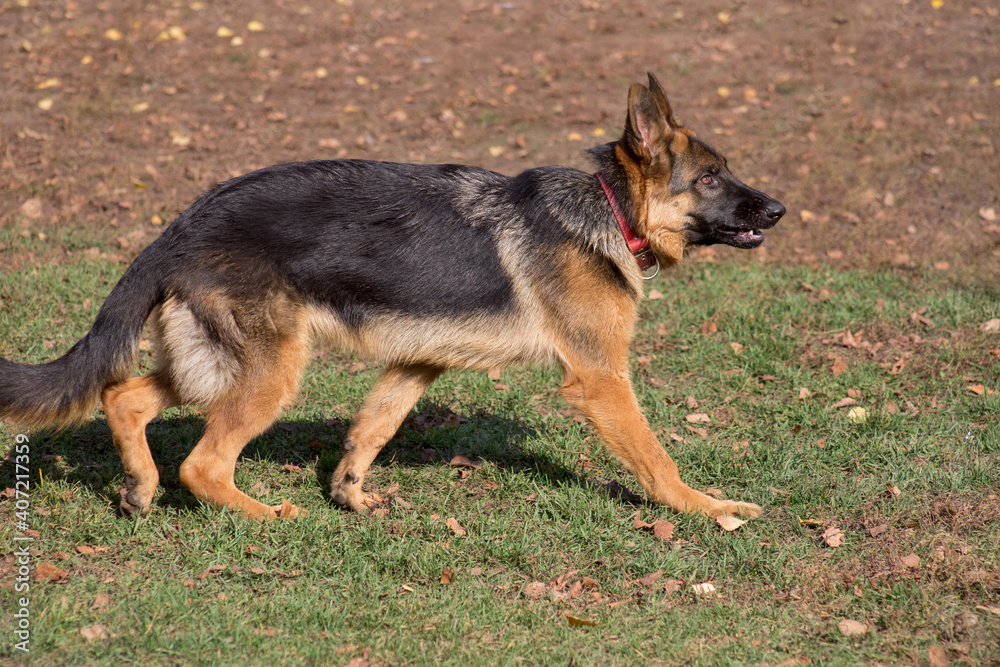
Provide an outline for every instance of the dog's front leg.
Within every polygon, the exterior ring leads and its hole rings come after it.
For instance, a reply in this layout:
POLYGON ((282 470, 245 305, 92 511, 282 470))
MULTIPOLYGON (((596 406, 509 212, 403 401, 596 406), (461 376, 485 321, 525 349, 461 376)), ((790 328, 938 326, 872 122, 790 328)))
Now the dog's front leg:
POLYGON ((601 439, 637 477, 652 499, 682 512, 701 512, 709 516, 745 514, 751 516, 760 516, 763 510, 755 504, 736 501, 718 500, 687 486, 680 478, 677 466, 652 433, 640 409, 632 388, 627 369, 612 373, 589 369, 581 370, 564 368, 566 378, 561 393, 569 403, 581 410, 598 432, 601 439))

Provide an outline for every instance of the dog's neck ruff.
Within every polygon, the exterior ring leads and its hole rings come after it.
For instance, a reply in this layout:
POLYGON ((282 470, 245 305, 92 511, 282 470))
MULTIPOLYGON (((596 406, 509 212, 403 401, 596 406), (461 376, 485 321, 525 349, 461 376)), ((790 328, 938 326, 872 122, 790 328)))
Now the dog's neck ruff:
POLYGON ((658 270, 658 260, 650 248, 648 240, 639 236, 622 209, 610 185, 603 176, 601 172, 596 172, 595 176, 600 184, 611 207, 629 249, 635 258, 641 272, 657 264, 658 270))

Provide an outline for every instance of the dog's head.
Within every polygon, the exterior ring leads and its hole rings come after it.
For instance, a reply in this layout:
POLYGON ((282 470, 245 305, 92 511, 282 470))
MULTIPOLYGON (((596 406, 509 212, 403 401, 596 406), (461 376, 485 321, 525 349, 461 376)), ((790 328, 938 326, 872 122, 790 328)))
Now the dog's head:
POLYGON ((648 239, 654 251, 668 260, 679 261, 686 246, 722 243, 744 249, 757 247, 764 242, 763 230, 773 227, 785 213, 785 207, 775 199, 742 183, 730 171, 725 158, 675 119, 665 92, 655 76, 648 72, 649 85, 633 84, 629 91, 627 120, 624 133, 614 149, 619 161, 625 168, 638 233, 648 239))

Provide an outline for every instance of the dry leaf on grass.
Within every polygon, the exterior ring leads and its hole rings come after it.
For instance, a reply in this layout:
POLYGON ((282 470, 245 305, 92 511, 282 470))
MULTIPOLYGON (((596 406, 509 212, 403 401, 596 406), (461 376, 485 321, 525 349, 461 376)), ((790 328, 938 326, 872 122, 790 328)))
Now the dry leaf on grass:
POLYGON ((826 529, 822 535, 825 544, 830 547, 838 547, 842 545, 844 538, 843 532, 837 526, 831 526, 826 529))
POLYGON ((548 591, 548 585, 542 582, 536 581, 527 584, 523 591, 524 595, 529 598, 535 600, 539 599, 546 595, 548 591))
POLYGON ((993 333, 1000 332, 1000 318, 993 318, 981 324, 980 331, 986 333, 993 333))
POLYGON ((933 644, 928 649, 928 663, 929 667, 947 667, 951 664, 947 656, 946 648, 938 644, 933 644))
POLYGON ((449 465, 457 467, 464 467, 477 468, 480 464, 463 455, 459 454, 454 456, 449 463, 449 465))
POLYGON ((716 587, 711 582, 706 582, 702 583, 698 583, 691 586, 692 591, 698 596, 703 597, 714 595, 716 592, 716 587))
POLYGON ((672 539, 675 527, 675 525, 669 521, 657 520, 653 525, 652 529, 653 535, 663 541, 668 541, 672 539))
POLYGON ((748 522, 746 521, 733 516, 724 514, 715 517, 716 522, 726 531, 733 531, 748 522))
POLYGON ((905 567, 910 568, 915 568, 919 567, 921 558, 915 554, 912 553, 900 559, 900 563, 905 567))
POLYGON ((226 565, 209 565, 203 572, 198 575, 198 579, 203 580, 210 576, 216 576, 222 573, 226 569, 226 565))
POLYGON ((685 419, 690 423, 711 423, 711 418, 708 414, 704 413, 694 413, 686 415, 685 419))
POLYGON ((663 569, 651 573, 639 579, 635 580, 636 583, 648 588, 653 586, 663 575, 663 569))
POLYGON ((448 528, 450 528, 455 536, 466 536, 467 532, 454 517, 446 519, 446 524, 448 528))
POLYGON ((838 623, 838 629, 844 636, 860 636, 868 633, 869 627, 866 623, 862 623, 851 619, 841 619, 838 623))
POLYGON ((440 584, 451 584, 453 580, 454 576, 453 570, 447 566, 443 566, 442 573, 440 579, 440 584))
POLYGON ((668 579, 664 582, 663 589, 665 593, 670 594, 680 591, 684 585, 684 581, 677 579, 668 579))
POLYGON ((565 616, 570 626, 576 627, 585 626, 596 626, 596 622, 566 614, 565 616))
POLYGON ((870 537, 876 537, 881 534, 888 530, 888 524, 880 524, 869 529, 870 537))
POLYGON ((37 566, 34 575, 34 581, 39 583, 49 581, 58 583, 66 581, 69 575, 66 571, 50 563, 43 562, 37 566))
POLYGON ((837 409, 857 404, 857 400, 853 398, 849 397, 845 397, 831 406, 832 409, 837 409))
POLYGON ((98 623, 93 625, 80 628, 79 632, 88 643, 103 639, 107 636, 104 627, 98 623))
POLYGON ((659 300, 664 298, 662 293, 654 289, 649 291, 647 299, 652 300, 659 300))

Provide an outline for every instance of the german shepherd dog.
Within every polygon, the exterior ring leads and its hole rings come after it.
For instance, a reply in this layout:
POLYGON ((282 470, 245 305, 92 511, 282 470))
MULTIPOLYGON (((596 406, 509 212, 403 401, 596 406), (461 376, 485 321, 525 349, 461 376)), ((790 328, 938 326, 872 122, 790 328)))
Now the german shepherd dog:
POLYGON ((564 374, 561 395, 585 415, 607 447, 636 475, 651 499, 682 512, 759 516, 762 508, 752 503, 716 499, 688 487, 644 419, 630 382, 629 353, 646 264, 675 265, 689 246, 721 243, 740 248, 756 248, 786 211, 778 201, 738 181, 729 170, 725 158, 676 121, 662 86, 650 72, 648 85, 631 85, 623 137, 589 151, 598 174, 558 166, 531 169, 512 177, 469 166, 401 164, 354 160, 313 161, 271 166, 231 180, 204 194, 139 255, 107 297, 90 332, 57 360, 33 366, 0 359, 0 417, 23 425, 62 427, 88 419, 100 399, 126 474, 120 507, 128 514, 147 515, 159 480, 144 428, 162 410, 185 403, 202 407, 207 421, 204 434, 179 469, 180 480, 199 500, 261 520, 301 513, 294 505, 267 506, 241 492, 233 483, 236 460, 249 440, 267 429, 294 400, 313 343, 331 344, 377 359, 386 367, 349 431, 331 483, 331 498, 340 506, 364 513, 374 502, 362 490, 367 469, 429 385, 448 368, 485 368, 524 363, 559 364, 564 374), (158 345, 158 370, 133 378, 141 331, 148 318, 158 345))

